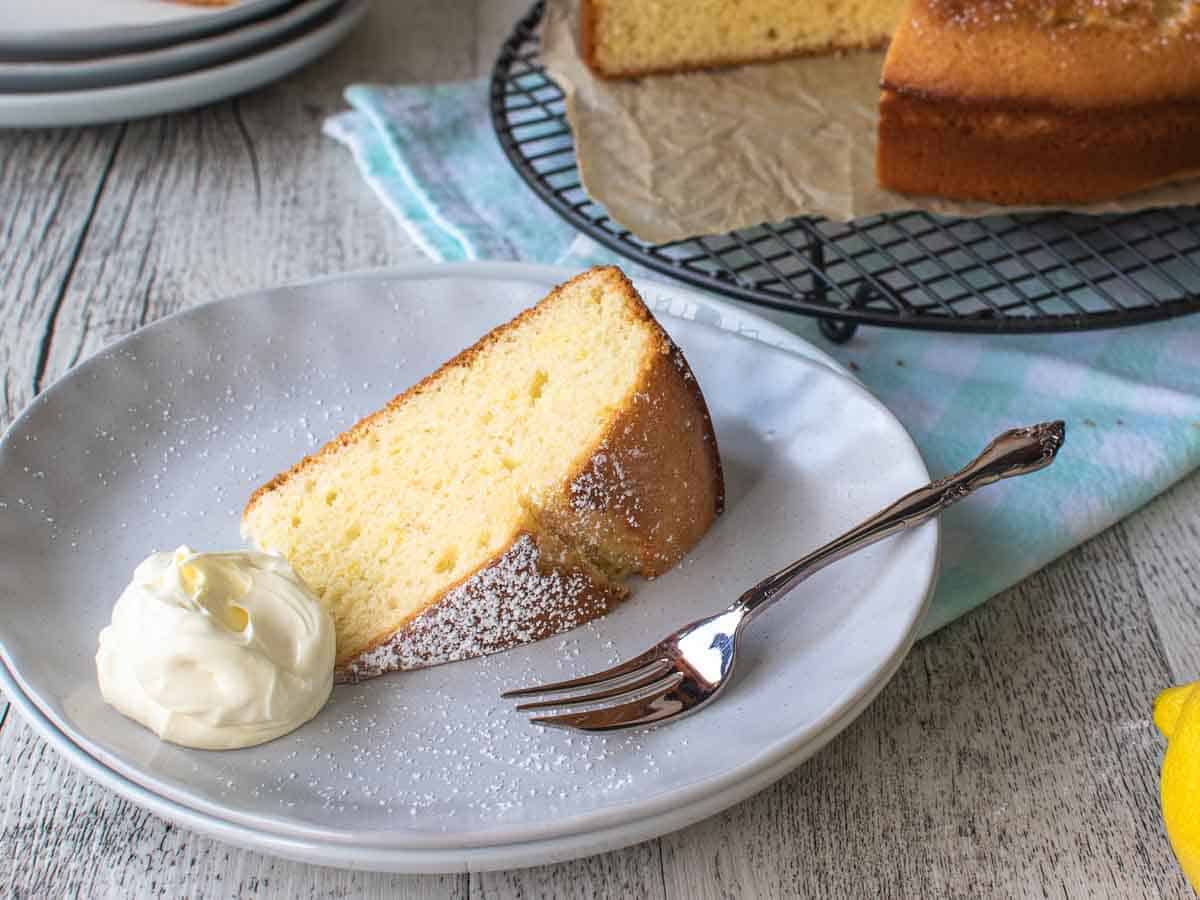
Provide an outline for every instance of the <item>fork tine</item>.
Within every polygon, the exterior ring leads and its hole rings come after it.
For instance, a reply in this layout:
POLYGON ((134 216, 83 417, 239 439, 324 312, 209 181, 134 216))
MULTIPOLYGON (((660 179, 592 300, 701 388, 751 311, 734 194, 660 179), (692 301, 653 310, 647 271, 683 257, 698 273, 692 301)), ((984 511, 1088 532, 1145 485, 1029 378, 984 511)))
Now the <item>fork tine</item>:
POLYGON ((648 663, 662 660, 662 655, 656 646, 649 651, 606 670, 577 678, 551 683, 510 690, 503 693, 501 697, 507 699, 569 690, 582 687, 600 686, 609 681, 623 677, 628 677, 648 663))
POLYGON ((661 681, 664 688, 672 687, 684 677, 664 661, 652 664, 644 670, 649 673, 631 681, 622 681, 615 687, 591 693, 517 705, 516 711, 528 711, 585 704, 611 698, 632 695, 637 692, 658 685, 661 681), (664 682, 664 678, 674 678, 669 684, 664 682))
POLYGON ((660 693, 623 704, 598 710, 530 719, 531 723, 545 726, 568 728, 590 732, 606 732, 648 725, 669 719, 682 713, 686 707, 680 699, 672 697, 674 686, 660 693))

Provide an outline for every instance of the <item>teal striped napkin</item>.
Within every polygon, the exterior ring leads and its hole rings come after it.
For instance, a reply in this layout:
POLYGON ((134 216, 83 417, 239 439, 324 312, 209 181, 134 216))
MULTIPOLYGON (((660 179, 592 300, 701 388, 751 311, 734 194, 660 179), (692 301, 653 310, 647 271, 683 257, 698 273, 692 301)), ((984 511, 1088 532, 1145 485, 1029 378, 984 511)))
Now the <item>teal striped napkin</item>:
MULTIPOLYGON (((1032 478, 1000 483, 945 514, 942 576, 923 632, 929 633, 1029 575, 1058 556, 1121 519, 1200 465, 1200 316, 1122 330, 1051 336, 968 336, 864 328, 846 347, 825 343, 810 319, 778 313, 769 317, 818 344, 850 368, 905 423, 935 475, 957 469, 997 433, 1009 427, 1060 417, 1068 421, 1068 439, 1057 464, 1032 478)), ((326 121, 326 132, 349 147, 370 185, 422 249, 437 260, 508 259, 582 267, 613 262, 635 275, 650 274, 583 237, 549 210, 518 177, 502 154, 490 127, 484 81, 416 87, 351 87, 346 95, 352 109, 326 121)))

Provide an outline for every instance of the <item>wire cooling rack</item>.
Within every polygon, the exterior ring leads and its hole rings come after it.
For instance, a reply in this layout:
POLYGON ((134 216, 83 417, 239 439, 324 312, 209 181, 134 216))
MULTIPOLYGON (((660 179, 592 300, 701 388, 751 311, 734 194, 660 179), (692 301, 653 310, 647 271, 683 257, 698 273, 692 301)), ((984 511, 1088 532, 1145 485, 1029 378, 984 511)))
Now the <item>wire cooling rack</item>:
POLYGON ((1180 207, 1109 216, 1086 216, 1060 213, 999 216, 982 219, 951 219, 920 212, 882 215, 844 223, 806 216, 662 245, 646 244, 614 221, 582 188, 561 91, 541 66, 537 27, 545 7, 540 1, 519 21, 503 47, 492 72, 490 99, 492 121, 505 154, 537 195, 571 224, 600 243, 649 268, 709 290, 749 302, 820 317, 821 330, 833 341, 847 341, 859 323, 937 330, 1001 333, 1063 331, 1135 324, 1200 311, 1200 207, 1180 207))

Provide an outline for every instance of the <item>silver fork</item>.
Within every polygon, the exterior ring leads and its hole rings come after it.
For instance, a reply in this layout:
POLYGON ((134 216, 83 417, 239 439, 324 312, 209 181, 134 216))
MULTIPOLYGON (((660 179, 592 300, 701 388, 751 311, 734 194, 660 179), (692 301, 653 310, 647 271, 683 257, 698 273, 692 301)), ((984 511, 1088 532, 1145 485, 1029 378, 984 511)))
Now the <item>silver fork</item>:
POLYGON ((535 724, 601 732, 660 724, 695 712, 720 694, 733 675, 737 637, 747 623, 809 576, 829 564, 904 529, 920 526, 979 488, 999 480, 1040 470, 1053 461, 1065 437, 1065 422, 1057 421, 1005 432, 992 441, 975 460, 956 473, 911 492, 851 530, 751 587, 727 610, 684 626, 635 658, 593 675, 509 691, 501 696, 508 698, 567 692, 567 696, 519 705, 517 711, 589 707, 582 711, 530 719, 535 724))

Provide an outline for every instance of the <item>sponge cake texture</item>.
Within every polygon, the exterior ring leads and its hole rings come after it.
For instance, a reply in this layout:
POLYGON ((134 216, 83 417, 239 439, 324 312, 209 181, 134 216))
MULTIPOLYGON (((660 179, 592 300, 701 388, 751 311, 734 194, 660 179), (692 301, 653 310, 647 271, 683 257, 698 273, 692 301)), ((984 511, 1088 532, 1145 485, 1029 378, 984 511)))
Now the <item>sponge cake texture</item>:
POLYGON ((338 677, 347 680, 492 652, 569 628, 600 615, 627 594, 621 580, 633 572, 652 577, 667 571, 701 538, 723 506, 723 484, 717 446, 702 394, 686 362, 619 270, 601 267, 578 276, 305 459, 255 492, 243 515, 243 532, 258 546, 283 553, 329 608, 336 623, 338 677))

